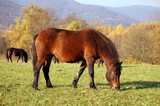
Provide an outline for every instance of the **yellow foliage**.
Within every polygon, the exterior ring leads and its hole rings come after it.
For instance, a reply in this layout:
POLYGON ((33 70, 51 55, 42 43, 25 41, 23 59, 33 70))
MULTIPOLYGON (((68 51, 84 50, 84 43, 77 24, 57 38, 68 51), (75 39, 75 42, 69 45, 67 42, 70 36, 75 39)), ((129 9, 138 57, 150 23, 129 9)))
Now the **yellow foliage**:
MULTIPOLYGON (((57 17, 50 17, 50 16, 52 12, 51 10, 45 10, 38 6, 34 4, 28 6, 23 8, 22 10, 23 16, 24 14, 24 19, 18 18, 15 19, 16 25, 10 25, 10 32, 9 30, 6 34, 6 38, 8 46, 9 47, 13 47, 22 48, 29 52, 31 47, 32 43, 33 36, 37 34, 40 31, 50 27, 54 27, 55 23, 55 22, 52 21, 57 19, 55 18, 57 17)), ((53 14, 51 15, 54 15, 54 11, 53 14)))
POLYGON ((126 59, 132 58, 138 61, 155 64, 160 64, 160 23, 156 22, 151 22, 149 23, 145 23, 133 24, 129 27, 128 28, 124 28, 121 24, 115 27, 110 26, 112 27, 101 26, 94 28, 96 29, 105 35, 112 40, 116 47, 119 53, 121 58, 126 59))

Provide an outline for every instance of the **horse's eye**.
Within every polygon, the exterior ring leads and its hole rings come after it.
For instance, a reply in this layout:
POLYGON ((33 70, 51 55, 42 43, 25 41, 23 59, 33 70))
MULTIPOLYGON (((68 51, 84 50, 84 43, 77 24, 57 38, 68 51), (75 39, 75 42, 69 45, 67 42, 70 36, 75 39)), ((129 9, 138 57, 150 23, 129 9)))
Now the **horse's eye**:
POLYGON ((114 76, 115 75, 118 73, 114 72, 114 76))

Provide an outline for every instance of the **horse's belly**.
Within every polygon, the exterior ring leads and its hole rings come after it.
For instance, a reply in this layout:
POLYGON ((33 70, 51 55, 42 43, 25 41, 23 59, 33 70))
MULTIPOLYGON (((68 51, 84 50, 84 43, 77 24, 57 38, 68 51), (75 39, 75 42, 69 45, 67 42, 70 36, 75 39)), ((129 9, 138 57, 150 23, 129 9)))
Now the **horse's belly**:
POLYGON ((70 50, 61 50, 53 53, 60 61, 67 62, 75 62, 79 61, 83 59, 83 52, 78 50, 79 51, 75 50, 76 51, 70 50))

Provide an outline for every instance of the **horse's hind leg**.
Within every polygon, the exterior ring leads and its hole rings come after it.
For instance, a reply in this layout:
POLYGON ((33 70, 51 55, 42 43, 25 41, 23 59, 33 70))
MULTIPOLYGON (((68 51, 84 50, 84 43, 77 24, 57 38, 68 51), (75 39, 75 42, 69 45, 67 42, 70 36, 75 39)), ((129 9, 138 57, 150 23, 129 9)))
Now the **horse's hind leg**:
POLYGON ((37 61, 35 66, 34 67, 34 79, 33 86, 37 91, 38 89, 38 83, 39 73, 42 66, 43 65, 45 60, 44 59, 40 59, 42 60, 37 61))
POLYGON ((48 57, 46 61, 46 62, 43 67, 43 71, 46 82, 46 86, 50 88, 53 87, 50 80, 49 75, 49 70, 52 58, 52 55, 48 57))
POLYGON ((9 63, 9 59, 8 52, 7 50, 6 57, 6 58, 9 63))
POLYGON ((77 84, 80 77, 84 71, 86 67, 87 67, 86 62, 87 61, 83 60, 79 69, 77 75, 74 79, 72 83, 75 89, 76 87, 77 89, 77 84))
POLYGON ((12 54, 11 55, 10 53, 9 58, 12 63, 12 54))

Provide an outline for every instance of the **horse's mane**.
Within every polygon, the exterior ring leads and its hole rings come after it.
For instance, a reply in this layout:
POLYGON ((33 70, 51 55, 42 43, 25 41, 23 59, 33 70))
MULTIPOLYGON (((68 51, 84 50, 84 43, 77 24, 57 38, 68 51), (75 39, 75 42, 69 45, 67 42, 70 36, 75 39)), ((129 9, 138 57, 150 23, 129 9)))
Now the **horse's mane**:
MULTIPOLYGON (((106 48, 108 48, 109 52, 108 51, 110 58, 115 59, 113 60, 119 62, 119 56, 116 48, 112 41, 109 39, 104 35, 102 33, 95 30, 103 41, 105 41, 106 45, 104 46, 108 46, 106 48)), ((100 44, 102 43, 97 43, 100 44)), ((104 49, 104 48, 100 48, 103 49, 104 49)), ((100 45, 100 47, 101 47, 101 46, 100 45)), ((102 51, 102 50, 101 49, 101 51, 102 51)), ((103 50, 103 51, 104 51, 105 50, 103 50)))
POLYGON ((26 50, 21 49, 26 56, 28 54, 24 51, 26 50))
POLYGON ((24 51, 26 50, 20 49, 22 53, 26 60, 27 62, 28 58, 28 54, 24 51))

